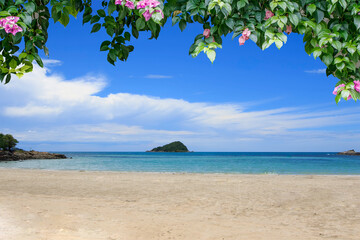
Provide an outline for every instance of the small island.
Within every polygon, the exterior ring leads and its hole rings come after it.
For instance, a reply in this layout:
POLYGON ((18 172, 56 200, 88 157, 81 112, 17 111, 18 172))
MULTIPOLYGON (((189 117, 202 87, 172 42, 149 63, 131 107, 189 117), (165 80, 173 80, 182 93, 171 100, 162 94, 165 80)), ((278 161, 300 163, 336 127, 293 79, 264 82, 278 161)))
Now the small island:
POLYGON ((149 152, 190 152, 186 146, 181 142, 179 141, 177 141, 161 146, 155 148, 150 151, 146 151, 149 152))
POLYGON ((17 161, 21 160, 40 159, 64 159, 68 158, 65 155, 61 154, 34 151, 34 150, 30 151, 26 151, 19 149, 15 148, 18 142, 11 134, 7 134, 5 135, 1 133, 0 134, 0 161, 17 161))
POLYGON ((338 155, 349 155, 356 156, 360 156, 360 152, 356 152, 356 151, 352 149, 353 150, 350 150, 343 152, 338 153, 338 155))

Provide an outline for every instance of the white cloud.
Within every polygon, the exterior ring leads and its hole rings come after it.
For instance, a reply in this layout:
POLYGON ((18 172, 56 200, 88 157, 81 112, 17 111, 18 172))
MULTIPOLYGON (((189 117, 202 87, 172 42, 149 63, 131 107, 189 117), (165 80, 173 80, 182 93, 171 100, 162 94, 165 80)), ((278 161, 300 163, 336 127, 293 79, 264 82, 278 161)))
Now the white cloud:
POLYGON ((50 59, 44 59, 43 62, 44 65, 48 67, 53 66, 57 66, 62 65, 62 62, 58 60, 50 59))
MULTIPOLYGON (((106 87, 106 78, 101 75, 87 75, 80 78, 69 80, 60 75, 50 73, 48 69, 35 66, 34 71, 20 79, 14 79, 7 85, 0 85, 0 121, 9 123, 16 121, 17 125, 0 125, 0 131, 13 133, 20 141, 31 142, 44 142, 67 143, 74 142, 86 144, 91 143, 112 143, 133 144, 128 150, 136 150, 147 149, 151 145, 156 145, 175 140, 184 140, 195 150, 252 151, 257 149, 261 151, 292 151, 309 150, 318 147, 328 148, 332 146, 338 147, 353 142, 360 134, 352 130, 339 131, 335 128, 346 126, 358 126, 360 115, 356 109, 331 110, 318 108, 278 108, 256 111, 249 109, 252 104, 213 104, 202 102, 190 102, 185 100, 170 98, 164 99, 152 96, 123 93, 113 93, 106 96, 99 96, 100 92, 106 87), (325 126, 336 130, 324 130, 325 126), (318 139, 315 143, 310 139, 318 139), (340 140, 341 144, 334 144, 340 140), (262 148, 258 149, 259 144, 262 148)), ((115 147, 107 150, 119 150, 119 146, 115 147)), ((55 150, 54 145, 47 147, 55 150)))
POLYGON ((313 70, 309 70, 305 71, 306 73, 317 74, 322 74, 326 73, 326 69, 317 69, 313 70))
POLYGON ((167 75, 151 74, 147 75, 146 74, 145 78, 154 79, 166 79, 173 78, 173 76, 167 75))

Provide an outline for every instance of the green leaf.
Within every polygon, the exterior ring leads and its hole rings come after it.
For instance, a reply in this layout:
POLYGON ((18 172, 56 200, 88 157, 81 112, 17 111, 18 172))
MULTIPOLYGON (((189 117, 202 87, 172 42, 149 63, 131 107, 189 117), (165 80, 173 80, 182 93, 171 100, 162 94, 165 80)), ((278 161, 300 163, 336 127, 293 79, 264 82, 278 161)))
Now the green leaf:
POLYGON ((341 95, 339 94, 335 97, 335 101, 338 105, 338 103, 341 99, 341 95))
POLYGON ((61 19, 60 17, 59 21, 65 28, 67 26, 70 20, 69 15, 63 14, 62 13, 61 19))
POLYGON ((98 15, 101 17, 105 17, 106 15, 105 11, 102 9, 101 9, 97 11, 98 15))
POLYGON ((32 2, 28 2, 24 4, 24 6, 27 12, 31 14, 32 13, 35 11, 36 5, 32 2))
POLYGON ((100 30, 101 26, 102 25, 98 23, 96 24, 92 27, 91 33, 96 32, 98 32, 100 30))
POLYGON ((179 27, 182 32, 186 27, 186 25, 187 25, 185 20, 181 20, 179 23, 179 27))
POLYGON ((357 29, 360 29, 360 16, 355 16, 354 19, 354 23, 357 29))
POLYGON ((194 2, 195 1, 191 0, 187 2, 186 7, 186 11, 190 11, 198 7, 197 6, 194 2))
POLYGON ((11 75, 9 73, 6 77, 5 84, 8 84, 9 83, 11 79, 11 75))
POLYGON ((83 24, 84 24, 88 22, 92 19, 92 16, 90 15, 85 15, 84 13, 83 20, 83 24))
POLYGON ((316 10, 315 15, 315 19, 317 23, 320 23, 324 18, 324 12, 320 10, 316 10))
POLYGON ((235 22, 234 19, 230 18, 228 18, 225 22, 226 25, 232 30, 233 30, 235 22))
POLYGON ((297 26, 299 23, 299 17, 295 14, 289 14, 289 18, 291 22, 294 26, 297 26))
POLYGON ((12 59, 9 64, 10 67, 14 69, 17 67, 17 61, 14 59, 12 59))
POLYGON ((108 8, 108 12, 109 16, 116 10, 116 5, 112 2, 110 0, 108 8))
POLYGON ((102 43, 100 47, 100 51, 105 51, 109 50, 109 45, 112 43, 109 41, 106 41, 102 42, 102 43))
POLYGON ((38 54, 34 53, 32 54, 34 58, 40 67, 44 67, 42 60, 38 54))
POLYGON ((331 54, 326 54, 328 55, 323 55, 322 60, 327 66, 331 65, 333 61, 333 55, 331 54))
POLYGON ((97 15, 93 15, 95 16, 91 17, 91 19, 90 23, 92 24, 98 22, 100 19, 101 18, 97 15))
POLYGON ((145 28, 145 22, 143 18, 138 18, 136 22, 136 28, 139 30, 141 30, 145 28))
POLYGON ((315 4, 311 4, 307 7, 307 11, 311 14, 313 14, 316 10, 317 8, 315 4))
POLYGON ((213 50, 209 50, 206 52, 207 56, 212 63, 213 63, 216 57, 216 52, 213 50))
POLYGON ((279 50, 283 45, 283 42, 281 40, 277 39, 276 38, 275 43, 276 45, 279 50))

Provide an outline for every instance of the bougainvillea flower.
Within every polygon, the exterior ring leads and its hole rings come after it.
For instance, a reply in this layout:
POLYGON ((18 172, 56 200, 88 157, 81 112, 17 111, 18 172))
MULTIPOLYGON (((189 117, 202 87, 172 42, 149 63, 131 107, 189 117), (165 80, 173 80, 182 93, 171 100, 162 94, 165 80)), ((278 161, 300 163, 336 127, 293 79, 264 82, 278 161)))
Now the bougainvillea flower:
POLYGON ((275 15, 274 14, 272 11, 266 9, 266 15, 264 19, 267 20, 275 15))
POLYGON ((7 21, 4 17, 3 19, 0 19, 0 27, 3 28, 4 28, 7 21))
POLYGON ((122 5, 122 0, 115 0, 115 5, 122 5))
POLYGON ((242 44, 243 46, 246 40, 244 36, 241 36, 239 39, 239 43, 240 47, 242 44))
POLYGON ((139 1, 137 4, 137 9, 147 8, 146 7, 148 6, 152 8, 158 7, 157 6, 161 3, 156 0, 141 0, 143 1, 139 1))
POLYGON ((290 25, 289 24, 286 28, 286 33, 288 34, 292 33, 292 26, 290 25))
POLYGON ((6 24, 5 27, 5 31, 6 33, 10 33, 14 35, 15 36, 17 32, 21 32, 24 30, 16 24, 6 24))
POLYGON ((131 1, 129 1, 127 0, 125 4, 125 6, 129 8, 130 9, 134 9, 135 7, 134 3, 131 1))
POLYGON ((19 17, 13 16, 9 16, 5 18, 7 22, 7 23, 11 24, 15 24, 19 19, 19 17))
POLYGON ((207 38, 210 36, 210 29, 205 29, 203 33, 203 35, 206 39, 207 38))
MULTIPOLYGON (((338 90, 339 88, 344 87, 345 87, 345 84, 341 84, 337 86, 336 86, 333 92, 334 95, 337 95, 338 94, 338 90)), ((340 93, 342 90, 339 91, 340 93)))
POLYGON ((358 92, 360 92, 360 81, 359 80, 355 80, 357 81, 354 81, 354 89, 358 92))
POLYGON ((147 10, 143 13, 143 15, 146 21, 150 20, 150 19, 152 15, 153 14, 149 12, 151 11, 147 10))
POLYGON ((159 4, 161 3, 156 0, 149 0, 149 6, 153 8, 157 7, 159 5, 161 5, 159 4))
POLYGON ((251 36, 251 31, 247 28, 242 32, 242 34, 246 41, 247 39, 248 41, 250 34, 251 36))
POLYGON ((352 97, 350 93, 347 99, 348 100, 352 99, 352 97))

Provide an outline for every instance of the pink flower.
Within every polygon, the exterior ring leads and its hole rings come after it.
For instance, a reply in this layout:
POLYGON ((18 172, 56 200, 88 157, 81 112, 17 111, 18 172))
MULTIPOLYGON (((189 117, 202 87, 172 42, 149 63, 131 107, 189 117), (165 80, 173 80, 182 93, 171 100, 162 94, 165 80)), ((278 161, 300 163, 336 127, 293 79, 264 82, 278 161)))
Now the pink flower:
POLYGON ((352 99, 352 97, 350 93, 347 99, 348 100, 352 99))
POLYGON ((292 33, 292 26, 290 25, 289 24, 286 28, 286 33, 288 34, 292 33))
POLYGON ((269 10, 266 9, 266 15, 264 19, 264 20, 268 20, 270 18, 274 16, 274 13, 269 10))
POLYGON ((247 28, 242 32, 242 34, 245 40, 248 40, 250 35, 251 35, 251 31, 247 28))
POLYGON ((333 92, 334 95, 336 95, 344 89, 341 89, 338 93, 338 89, 342 87, 345 87, 345 84, 341 84, 337 86, 336 86, 333 92))
POLYGON ((5 27, 5 31, 6 33, 10 33, 14 35, 15 36, 17 32, 21 32, 24 30, 16 24, 10 25, 12 24, 7 24, 5 27))
POLYGON ((3 28, 5 27, 6 22, 7 22, 5 18, 1 19, 0 20, 0 27, 3 28))
POLYGON ((7 23, 14 24, 19 20, 19 17, 11 16, 9 16, 5 18, 7 22, 7 23))
POLYGON ((149 12, 151 11, 147 10, 143 13, 143 15, 146 21, 150 20, 150 19, 152 15, 153 14, 149 12))
POLYGON ((239 39, 239 43, 240 47, 242 44, 243 46, 246 40, 244 36, 241 36, 239 39))
POLYGON ((161 5, 159 4, 161 3, 156 0, 149 0, 150 4, 150 7, 154 8, 158 6, 159 5, 161 5))
POLYGON ((125 6, 129 8, 130 9, 134 9, 135 7, 133 2, 131 1, 129 1, 127 0, 125 4, 125 6))
POLYGON ((122 5, 122 0, 115 0, 115 5, 122 5))
POLYGON ((160 6, 160 2, 159 2, 156 0, 141 0, 143 1, 139 1, 137 4, 137 9, 141 9, 146 7, 148 6, 152 8, 154 8, 158 6, 159 4, 160 6))
POLYGON ((203 35, 206 39, 207 38, 210 36, 210 29, 205 29, 203 33, 203 35))
POLYGON ((354 89, 358 92, 360 92, 360 81, 359 80, 355 80, 357 81, 354 81, 354 89))

